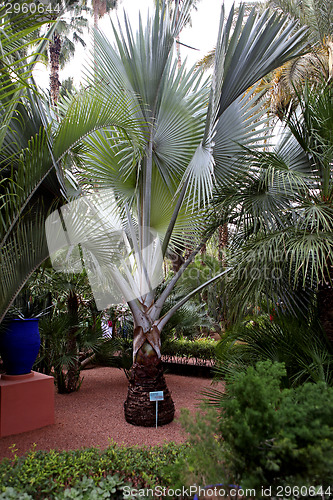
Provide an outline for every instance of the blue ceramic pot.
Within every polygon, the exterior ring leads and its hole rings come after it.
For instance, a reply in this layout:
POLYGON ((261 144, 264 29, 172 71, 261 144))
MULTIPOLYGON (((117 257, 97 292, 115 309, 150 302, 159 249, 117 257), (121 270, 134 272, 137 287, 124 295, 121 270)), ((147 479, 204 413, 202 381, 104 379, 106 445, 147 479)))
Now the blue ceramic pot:
POLYGON ((20 375, 30 373, 39 351, 40 345, 40 338, 38 324, 39 318, 32 318, 30 319, 14 319, 9 322, 8 327, 0 336, 0 352, 7 375, 20 375))

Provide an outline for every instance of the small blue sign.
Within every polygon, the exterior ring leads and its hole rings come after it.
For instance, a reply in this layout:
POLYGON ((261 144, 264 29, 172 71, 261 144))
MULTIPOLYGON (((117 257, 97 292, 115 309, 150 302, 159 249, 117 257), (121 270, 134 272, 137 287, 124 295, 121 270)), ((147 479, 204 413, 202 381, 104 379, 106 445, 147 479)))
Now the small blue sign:
POLYGON ((150 397, 150 401, 159 401, 164 400, 164 395, 163 391, 154 391, 156 392, 151 392, 149 393, 150 397))

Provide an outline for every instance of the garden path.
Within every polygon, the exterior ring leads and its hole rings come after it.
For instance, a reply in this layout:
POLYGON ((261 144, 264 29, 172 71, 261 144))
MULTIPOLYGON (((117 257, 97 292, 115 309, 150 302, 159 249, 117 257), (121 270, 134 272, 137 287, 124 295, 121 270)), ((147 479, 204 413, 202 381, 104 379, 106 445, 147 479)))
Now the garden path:
POLYGON ((0 438, 0 458, 13 455, 9 448, 14 443, 17 455, 21 455, 33 447, 35 442, 37 450, 57 449, 62 450, 78 449, 82 447, 93 447, 107 448, 110 438, 119 444, 132 445, 156 445, 168 441, 183 442, 186 438, 186 433, 182 430, 179 420, 180 408, 188 408, 192 413, 196 410, 200 402, 201 392, 210 386, 212 379, 167 374, 166 379, 176 407, 175 420, 170 424, 157 428, 145 428, 132 426, 124 420, 123 403, 126 397, 128 383, 123 371, 115 368, 102 367, 82 371, 84 378, 82 385, 78 392, 66 395, 55 394, 55 424, 40 429, 11 436, 0 438))

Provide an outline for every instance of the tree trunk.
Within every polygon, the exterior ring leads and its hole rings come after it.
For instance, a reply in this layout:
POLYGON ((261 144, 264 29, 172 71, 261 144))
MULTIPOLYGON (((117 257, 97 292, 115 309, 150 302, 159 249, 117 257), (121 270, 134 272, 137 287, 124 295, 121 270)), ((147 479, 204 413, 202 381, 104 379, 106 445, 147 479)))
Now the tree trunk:
POLYGON ((71 319, 71 326, 69 330, 68 335, 67 347, 68 351, 73 357, 73 361, 72 365, 68 368, 67 377, 67 393, 75 392, 78 388, 80 384, 80 369, 78 355, 78 349, 76 337, 77 332, 78 328, 78 298, 75 292, 72 289, 69 294, 67 302, 68 308, 68 313, 71 319))
POLYGON ((219 255, 219 259, 222 263, 225 267, 226 263, 225 254, 225 250, 228 246, 228 241, 229 237, 228 232, 228 226, 226 223, 222 225, 224 226, 219 226, 219 241, 218 245, 219 255))
POLYGON ((333 288, 327 284, 325 285, 321 285, 317 293, 318 315, 323 329, 331 346, 333 351, 333 288))
POLYGON ((54 33, 52 40, 49 44, 50 64, 51 68, 50 73, 50 86, 51 98, 52 104, 56 106, 59 96, 60 83, 59 78, 59 65, 61 45, 61 41, 60 37, 58 33, 54 33))
POLYGON ((72 358, 72 364, 65 369, 64 367, 60 367, 57 377, 57 382, 58 392, 62 394, 66 394, 74 392, 78 390, 81 384, 80 373, 80 366, 78 352, 77 341, 76 339, 78 319, 78 298, 75 292, 71 290, 68 296, 67 301, 68 313, 70 320, 70 326, 68 332, 66 347, 67 352, 72 358))
POLYGON ((94 24, 94 28, 98 28, 99 13, 100 7, 100 0, 93 0, 93 12, 94 24))
POLYGON ((133 425, 148 427, 152 427, 156 425, 156 401, 150 401, 150 392, 163 391, 164 396, 164 400, 158 402, 158 425, 164 425, 170 423, 174 417, 175 408, 163 374, 163 368, 161 360, 160 347, 160 331, 155 327, 151 328, 149 332, 143 333, 142 327, 137 327, 134 331, 133 358, 133 365, 131 370, 127 398, 124 404, 125 416, 126 421, 133 425))
POLYGON ((176 42, 177 56, 177 63, 178 69, 180 69, 182 64, 181 60, 180 43, 180 37, 179 34, 176 38, 176 42))

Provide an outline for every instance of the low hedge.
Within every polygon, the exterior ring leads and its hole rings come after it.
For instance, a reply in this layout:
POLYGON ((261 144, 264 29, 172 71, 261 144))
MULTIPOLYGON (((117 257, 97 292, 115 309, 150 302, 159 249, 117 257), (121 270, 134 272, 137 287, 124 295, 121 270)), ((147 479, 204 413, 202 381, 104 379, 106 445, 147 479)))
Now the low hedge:
MULTIPOLYGON (((163 339, 161 351, 162 355, 162 360, 167 363, 187 364, 191 363, 197 366, 211 366, 215 364, 215 352, 217 344, 215 340, 208 338, 202 338, 195 340, 184 339, 163 339)), ((96 364, 107 366, 114 366, 129 370, 132 364, 132 340, 116 338, 107 341, 97 354, 95 360, 96 364)))
POLYGON ((167 339, 163 341, 161 350, 162 354, 162 359, 167 362, 189 363, 190 359, 197 365, 210 365, 215 363, 215 351, 217 343, 214 339, 203 338, 195 340, 189 340, 185 338, 181 339, 167 339))
POLYGON ((187 444, 166 443, 162 446, 146 447, 127 447, 111 442, 107 449, 90 448, 72 451, 37 451, 33 448, 27 455, 20 457, 16 456, 13 448, 13 458, 4 458, 0 464, 0 499, 29 499, 29 494, 35 500, 50 499, 75 498, 79 499, 94 498, 98 491, 100 495, 95 498, 123 498, 121 491, 124 484, 129 484, 135 488, 153 487, 161 484, 166 487, 170 485, 171 478, 168 471, 169 464, 184 458, 186 454, 187 444), (108 496, 107 489, 112 484, 115 489, 112 497, 108 496), (84 490, 88 492, 90 496, 83 496, 84 490))

